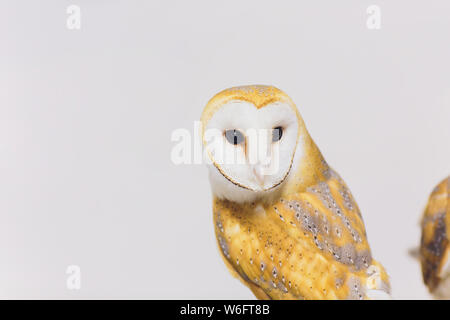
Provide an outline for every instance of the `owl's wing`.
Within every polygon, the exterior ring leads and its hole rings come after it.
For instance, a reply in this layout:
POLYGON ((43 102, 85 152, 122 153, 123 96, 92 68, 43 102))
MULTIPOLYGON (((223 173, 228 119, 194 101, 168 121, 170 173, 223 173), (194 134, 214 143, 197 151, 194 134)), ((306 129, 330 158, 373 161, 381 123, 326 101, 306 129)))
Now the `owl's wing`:
POLYGON ((337 173, 330 169, 327 179, 314 185, 304 191, 283 199, 281 209, 277 208, 278 213, 285 219, 293 222, 293 228, 298 231, 297 236, 298 242, 301 242, 307 251, 312 253, 311 261, 315 264, 315 270, 323 270, 323 275, 327 280, 327 284, 323 285, 323 280, 316 281, 316 287, 332 292, 331 296, 342 298, 362 299, 367 298, 388 298, 390 290, 388 277, 383 267, 373 259, 371 253, 362 216, 354 198, 347 186, 337 173))
POLYGON ((216 201, 216 232, 222 253, 230 268, 239 275, 242 281, 260 289, 269 297, 273 299, 361 299, 389 291, 388 277, 382 266, 372 259, 361 214, 349 190, 337 174, 331 171, 328 179, 303 191, 283 196, 277 203, 270 205, 255 204, 246 208, 238 207, 227 202, 216 201))
POLYGON ((424 282, 432 293, 439 295, 438 288, 441 283, 445 278, 450 277, 450 219, 450 177, 440 183, 433 191, 430 197, 421 222, 422 233, 420 251, 420 257, 422 269, 422 273, 424 282))

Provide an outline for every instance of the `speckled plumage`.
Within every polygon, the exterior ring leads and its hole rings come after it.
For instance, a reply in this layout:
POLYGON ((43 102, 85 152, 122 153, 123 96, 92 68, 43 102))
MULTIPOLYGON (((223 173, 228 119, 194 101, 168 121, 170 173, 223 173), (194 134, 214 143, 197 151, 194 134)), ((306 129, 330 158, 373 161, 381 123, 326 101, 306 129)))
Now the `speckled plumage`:
POLYGON ((294 163, 285 181, 269 194, 263 193, 252 201, 240 202, 214 196, 213 203, 213 211, 215 231, 221 254, 229 270, 253 291, 258 299, 365 299, 373 297, 373 293, 380 292, 385 293, 387 297, 390 290, 388 277, 383 267, 372 258, 361 213, 344 181, 328 165, 308 133, 301 117, 291 99, 280 90, 269 86, 249 86, 228 89, 218 94, 209 102, 202 115, 203 127, 215 112, 225 103, 232 100, 242 100, 252 103, 258 109, 275 102, 282 101, 289 104, 295 112, 299 126, 297 145, 301 148, 302 155, 294 158, 294 163))
POLYGON ((450 285, 449 281, 450 275, 450 265, 449 261, 450 255, 450 175, 438 185, 434 189, 429 198, 421 223, 422 233, 420 251, 420 259, 422 268, 423 280, 430 292, 439 298, 445 298, 450 299, 450 285))

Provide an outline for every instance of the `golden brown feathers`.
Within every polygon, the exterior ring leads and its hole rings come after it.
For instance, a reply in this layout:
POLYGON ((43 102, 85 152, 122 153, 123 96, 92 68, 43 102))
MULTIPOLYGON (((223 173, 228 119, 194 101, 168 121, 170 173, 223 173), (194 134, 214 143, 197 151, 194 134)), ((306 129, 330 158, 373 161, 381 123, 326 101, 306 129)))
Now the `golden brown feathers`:
POLYGON ((389 281, 383 267, 372 258, 360 212, 350 192, 337 174, 330 170, 328 179, 324 178, 315 185, 308 187, 306 191, 286 195, 270 205, 253 204, 241 205, 224 200, 215 199, 214 204, 215 231, 222 254, 228 266, 244 283, 250 287, 257 297, 276 299, 363 299, 368 297, 367 291, 375 289, 389 291, 389 281))

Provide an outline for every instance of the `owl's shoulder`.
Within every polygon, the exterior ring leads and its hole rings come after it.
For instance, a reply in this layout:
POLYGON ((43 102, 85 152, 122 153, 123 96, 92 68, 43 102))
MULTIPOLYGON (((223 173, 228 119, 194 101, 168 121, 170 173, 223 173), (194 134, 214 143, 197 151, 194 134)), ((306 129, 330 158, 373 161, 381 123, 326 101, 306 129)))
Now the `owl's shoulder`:
POLYGON ((305 219, 311 216, 310 220, 317 220, 317 224, 322 225, 326 220, 327 224, 331 223, 335 227, 332 231, 328 229, 324 232, 329 236, 340 238, 344 238, 347 242, 366 243, 366 233, 362 216, 359 208, 350 190, 342 178, 333 170, 329 168, 326 179, 318 180, 318 182, 297 192, 290 193, 285 197, 281 197, 280 202, 285 206, 292 210, 296 211, 296 218, 304 217, 305 219))

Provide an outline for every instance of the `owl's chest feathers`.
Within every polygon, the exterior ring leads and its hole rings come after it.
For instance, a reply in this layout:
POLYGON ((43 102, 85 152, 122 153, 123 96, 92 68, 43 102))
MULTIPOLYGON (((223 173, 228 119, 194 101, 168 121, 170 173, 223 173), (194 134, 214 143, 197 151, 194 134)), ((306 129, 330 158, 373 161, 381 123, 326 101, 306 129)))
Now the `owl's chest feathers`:
MULTIPOLYGON (((316 287, 319 277, 327 274, 328 267, 324 263, 318 268, 319 259, 308 240, 297 226, 289 224, 290 218, 281 216, 282 208, 276 210, 271 206, 264 206, 260 204, 252 205, 237 205, 233 203, 216 202, 214 208, 214 217, 216 233, 219 245, 225 259, 232 265, 234 270, 246 281, 250 281, 263 289, 274 298, 299 298, 309 296, 304 288, 316 287)), ((345 282, 345 277, 341 271, 336 269, 331 282, 336 282, 338 286, 345 282)), ((317 294, 316 298, 321 297, 325 289, 320 287, 315 294, 317 294)))
POLYGON ((214 213, 214 219, 217 227, 217 231, 228 240, 233 240, 233 237, 242 237, 243 233, 250 235, 257 233, 262 234, 264 228, 264 233, 267 233, 271 231, 274 223, 273 218, 273 212, 271 212, 270 207, 259 204, 233 204, 224 202, 226 203, 221 203, 215 206, 214 213))
POLYGON ((214 218, 216 233, 219 243, 227 244, 228 254, 243 254, 244 250, 248 255, 254 252, 259 245, 263 244, 267 247, 271 242, 278 238, 277 226, 273 218, 273 214, 268 207, 260 204, 238 204, 220 201, 215 203, 214 214, 214 218))

